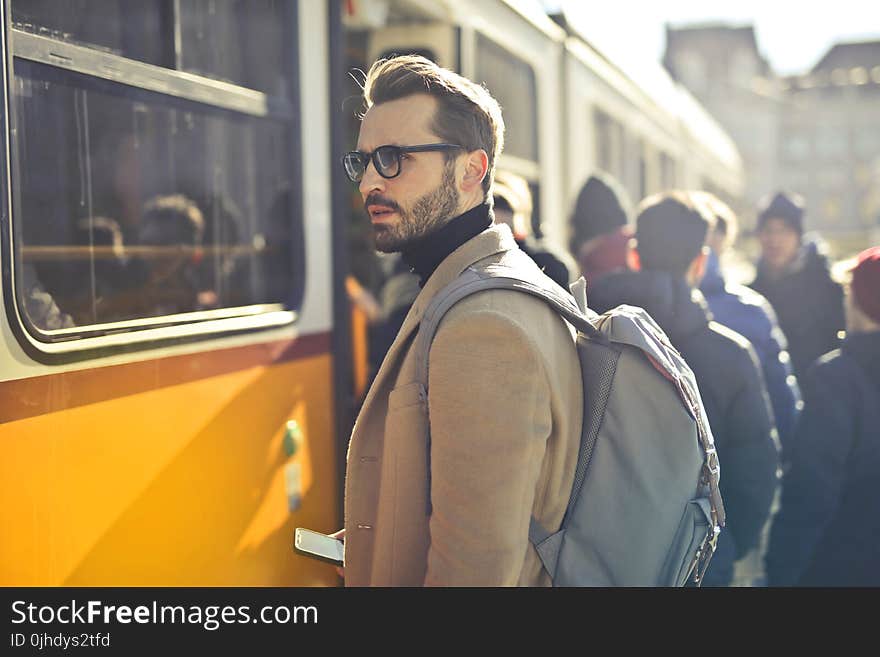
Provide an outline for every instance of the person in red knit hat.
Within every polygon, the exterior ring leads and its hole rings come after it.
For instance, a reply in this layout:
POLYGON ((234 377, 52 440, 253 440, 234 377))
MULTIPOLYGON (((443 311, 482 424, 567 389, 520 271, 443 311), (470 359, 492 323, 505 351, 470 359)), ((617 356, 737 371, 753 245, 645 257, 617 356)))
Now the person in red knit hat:
POLYGON ((856 320, 863 324, 873 324, 875 331, 880 323, 880 247, 873 247, 862 252, 857 258, 857 263, 852 272, 852 280, 850 284, 854 308, 847 312, 857 312, 856 320))

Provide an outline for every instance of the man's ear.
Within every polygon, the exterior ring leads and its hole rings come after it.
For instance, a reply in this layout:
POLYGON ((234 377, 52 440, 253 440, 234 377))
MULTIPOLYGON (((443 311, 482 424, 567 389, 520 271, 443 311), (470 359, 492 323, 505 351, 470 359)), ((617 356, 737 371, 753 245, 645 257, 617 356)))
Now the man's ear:
POLYGON ((473 191, 481 186, 484 179, 488 172, 488 155, 483 149, 479 149, 467 153, 465 161, 464 175, 461 182, 462 191, 468 193, 473 191))

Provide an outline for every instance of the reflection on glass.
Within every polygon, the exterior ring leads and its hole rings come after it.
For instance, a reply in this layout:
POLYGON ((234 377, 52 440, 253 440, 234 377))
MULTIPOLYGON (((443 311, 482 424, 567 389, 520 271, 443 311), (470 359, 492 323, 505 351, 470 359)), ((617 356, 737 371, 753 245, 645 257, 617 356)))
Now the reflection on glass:
POLYGON ((161 0, 130 2, 118 0, 12 0, 12 15, 13 27, 26 32, 88 47, 159 66, 174 67, 173 31, 167 29, 172 3, 161 0))
POLYGON ((289 98, 290 44, 285 35, 289 32, 291 4, 288 0, 190 0, 180 3, 180 69, 196 74, 229 82, 261 91, 273 96, 289 98))
POLYGON ((22 31, 95 49, 166 68, 179 70, 257 90, 272 96, 289 98, 291 65, 293 54, 290 36, 293 6, 289 0, 188 0, 177 3, 166 0, 128 2, 116 0, 12 0, 13 27, 22 31))
POLYGON ((13 179, 15 190, 15 218, 22 263, 29 275, 19 277, 19 298, 49 298, 58 312, 30 312, 31 323, 42 329, 66 328, 66 322, 45 317, 69 317, 76 326, 90 325, 257 304, 288 303, 294 286, 292 230, 296 205, 291 198, 290 130, 286 124, 220 110, 16 59, 14 88, 13 179))

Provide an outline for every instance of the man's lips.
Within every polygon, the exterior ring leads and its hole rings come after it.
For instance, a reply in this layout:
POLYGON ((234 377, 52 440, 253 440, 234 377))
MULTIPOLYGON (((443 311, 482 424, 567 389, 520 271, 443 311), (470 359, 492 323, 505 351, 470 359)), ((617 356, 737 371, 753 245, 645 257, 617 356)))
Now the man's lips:
POLYGON ((371 219, 374 222, 381 222, 386 220, 396 213, 397 209, 387 206, 374 204, 367 207, 367 209, 371 219))

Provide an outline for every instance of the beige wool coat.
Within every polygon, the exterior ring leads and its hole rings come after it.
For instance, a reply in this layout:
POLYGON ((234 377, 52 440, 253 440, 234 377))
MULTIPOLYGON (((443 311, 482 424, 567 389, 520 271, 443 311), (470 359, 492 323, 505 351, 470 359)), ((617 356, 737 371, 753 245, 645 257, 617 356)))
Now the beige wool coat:
POLYGON ((522 293, 505 290, 484 291, 460 301, 443 317, 431 346, 427 408, 416 377, 413 342, 421 317, 433 296, 467 268, 506 260, 505 253, 518 248, 507 226, 495 224, 454 251, 439 265, 417 297, 369 390, 353 430, 348 453, 345 487, 345 582, 347 586, 465 586, 548 585, 550 581, 527 537, 531 515, 552 532, 560 526, 572 486, 580 438, 583 401, 581 375, 571 327, 543 302, 522 293), (426 422, 430 422, 431 514, 427 511, 428 492, 426 422))

